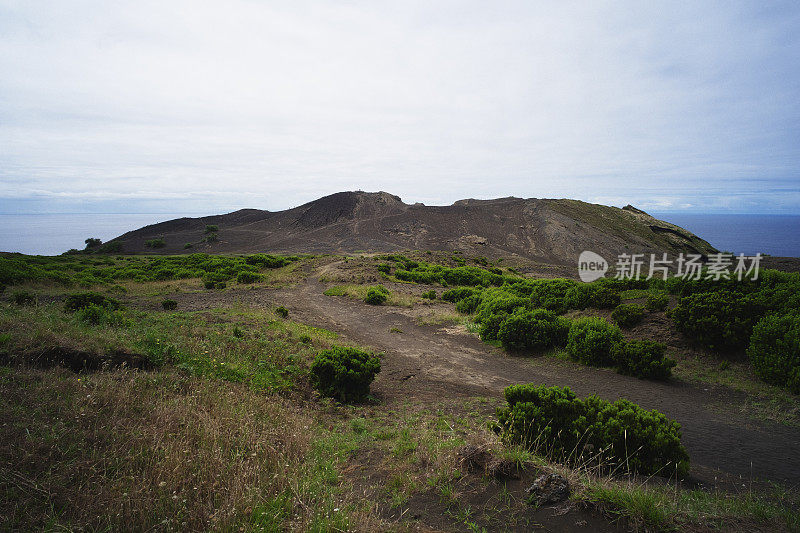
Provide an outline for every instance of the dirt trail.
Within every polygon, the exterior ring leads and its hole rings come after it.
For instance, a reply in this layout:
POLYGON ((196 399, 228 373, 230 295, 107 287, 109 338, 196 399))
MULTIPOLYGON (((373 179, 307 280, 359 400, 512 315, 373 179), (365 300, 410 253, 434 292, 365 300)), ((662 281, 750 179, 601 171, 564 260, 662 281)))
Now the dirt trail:
MULTIPOLYGON (((730 480, 739 476, 746 485, 751 478, 781 482, 795 486, 800 485, 800 429, 781 425, 747 420, 735 410, 740 399, 720 388, 701 388, 674 380, 668 383, 659 383, 620 375, 608 370, 584 367, 546 358, 514 357, 481 342, 476 336, 446 327, 422 326, 404 309, 382 306, 372 306, 343 297, 327 297, 322 294, 326 286, 318 280, 318 273, 295 287, 279 291, 275 296, 283 299, 292 310, 292 314, 304 322, 335 330, 353 341, 384 352, 382 370, 372 389, 386 401, 432 401, 452 398, 482 396, 500 398, 504 387, 511 384, 532 382, 550 385, 568 386, 581 397, 594 394, 611 401, 623 397, 649 409, 657 409, 682 424, 683 441, 691 457, 693 477, 713 485, 718 474, 730 480), (730 402, 730 408, 719 408, 723 402, 730 402), (393 326, 402 332, 389 331, 393 326)), ((442 302, 440 310, 453 310, 442 302)))

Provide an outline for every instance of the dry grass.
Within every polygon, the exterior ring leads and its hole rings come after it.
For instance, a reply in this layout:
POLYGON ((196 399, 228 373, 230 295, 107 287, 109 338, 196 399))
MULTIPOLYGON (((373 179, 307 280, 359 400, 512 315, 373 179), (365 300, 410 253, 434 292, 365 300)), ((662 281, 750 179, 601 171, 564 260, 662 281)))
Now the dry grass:
MULTIPOLYGON (((143 373, 119 371, 80 376, 66 371, 45 371, 3 368, 0 377, 0 405, 5 418, 0 429, 0 530, 80 529, 101 530, 279 530, 285 528, 299 530, 347 526, 348 511, 358 516, 363 513, 338 492, 337 454, 318 453, 317 448, 330 437, 313 419, 313 411, 276 396, 266 396, 239 385, 184 376, 175 372, 143 373)), ((360 516, 360 523, 369 524, 368 517, 360 516)))

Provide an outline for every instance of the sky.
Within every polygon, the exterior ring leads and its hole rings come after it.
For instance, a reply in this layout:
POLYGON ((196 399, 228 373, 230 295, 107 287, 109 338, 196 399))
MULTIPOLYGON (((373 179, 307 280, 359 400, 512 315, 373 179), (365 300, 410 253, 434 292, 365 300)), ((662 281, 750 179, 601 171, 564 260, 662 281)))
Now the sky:
POLYGON ((563 197, 619 206, 629 204, 655 212, 800 214, 800 2, 615 2, 399 1, 330 2, 230 0, 223 1, 0 1, 0 213, 221 213, 241 208, 286 209, 341 190, 389 191, 408 202, 445 205, 462 198, 563 197))

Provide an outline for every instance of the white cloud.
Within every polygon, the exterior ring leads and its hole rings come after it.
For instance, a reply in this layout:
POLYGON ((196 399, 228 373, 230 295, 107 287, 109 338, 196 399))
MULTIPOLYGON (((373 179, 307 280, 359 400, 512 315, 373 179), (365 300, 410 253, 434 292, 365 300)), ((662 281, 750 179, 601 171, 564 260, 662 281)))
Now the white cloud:
POLYGON ((793 5, 683 3, 371 2, 185 2, 0 2, 0 164, 0 198, 47 197, 179 199, 182 210, 220 206, 285 208, 340 189, 388 190, 410 201, 446 203, 465 197, 519 196, 601 198, 655 205, 664 197, 677 209, 690 203, 700 209, 799 210, 800 106, 797 101, 800 9, 793 5), (760 194, 750 182, 755 177, 790 188, 788 195, 760 194))

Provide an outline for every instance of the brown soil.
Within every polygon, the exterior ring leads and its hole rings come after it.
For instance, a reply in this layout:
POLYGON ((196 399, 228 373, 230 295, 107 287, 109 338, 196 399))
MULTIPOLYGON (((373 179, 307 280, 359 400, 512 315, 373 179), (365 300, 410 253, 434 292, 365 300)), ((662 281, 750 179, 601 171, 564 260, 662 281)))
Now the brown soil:
MULTIPOLYGON (((268 298, 288 306, 293 319, 336 331, 347 339, 383 352, 382 370, 372 387, 375 395, 388 404, 407 401, 426 402, 477 397, 502 398, 502 388, 512 384, 529 382, 570 387, 580 396, 595 394, 610 401, 626 398, 646 408, 659 410, 682 424, 683 441, 692 459, 692 477, 706 485, 737 483, 741 486, 758 479, 785 483, 793 486, 800 485, 800 456, 796 453, 800 440, 800 429, 769 422, 744 419, 739 412, 745 396, 723 387, 699 386, 673 379, 667 382, 656 382, 620 375, 610 370, 585 367, 551 358, 513 356, 484 343, 461 327, 419 325, 413 309, 370 305, 343 297, 327 297, 322 294, 327 286, 312 276, 298 286, 273 292, 268 298)), ((261 290, 242 293, 249 304, 258 305, 257 300, 266 296, 261 290)), ((452 305, 438 301, 425 309, 439 309, 443 313, 453 313, 452 305)), ((394 290, 410 290, 406 287, 390 287, 394 290)))

